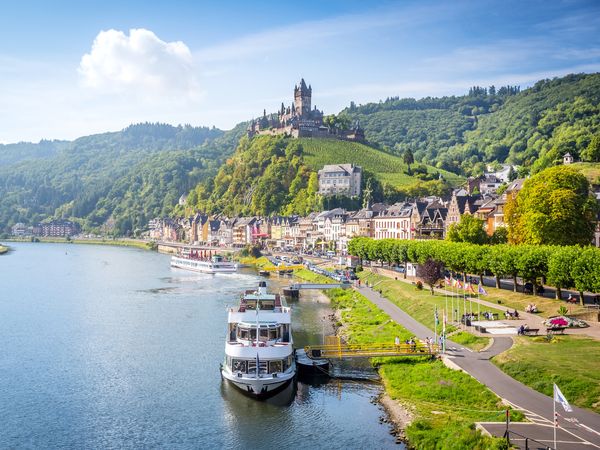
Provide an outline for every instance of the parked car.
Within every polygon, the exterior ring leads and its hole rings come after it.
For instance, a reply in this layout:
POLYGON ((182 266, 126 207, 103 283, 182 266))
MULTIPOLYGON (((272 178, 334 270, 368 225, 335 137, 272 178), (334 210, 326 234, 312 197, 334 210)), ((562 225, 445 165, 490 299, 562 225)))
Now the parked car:
POLYGON ((397 267, 393 267, 393 270, 400 273, 404 273, 405 271, 405 267, 403 266, 395 266, 397 267))

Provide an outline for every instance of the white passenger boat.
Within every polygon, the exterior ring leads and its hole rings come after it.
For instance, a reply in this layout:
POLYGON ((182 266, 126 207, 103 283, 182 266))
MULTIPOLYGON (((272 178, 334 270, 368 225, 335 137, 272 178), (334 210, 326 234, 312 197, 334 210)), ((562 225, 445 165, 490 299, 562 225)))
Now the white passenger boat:
POLYGON ((215 255, 209 258, 201 258, 190 256, 172 256, 171 262, 171 266, 174 267, 198 272, 215 274, 218 273, 232 273, 237 272, 238 267, 237 264, 231 261, 227 261, 220 255, 215 255))
POLYGON ((257 290, 246 291, 242 298, 238 307, 228 309, 228 332, 225 347, 225 360, 221 367, 222 376, 244 392, 255 397, 266 397, 284 388, 295 378, 296 370, 291 329, 291 308, 285 305, 279 294, 271 294, 266 292, 266 282, 261 281, 257 290))

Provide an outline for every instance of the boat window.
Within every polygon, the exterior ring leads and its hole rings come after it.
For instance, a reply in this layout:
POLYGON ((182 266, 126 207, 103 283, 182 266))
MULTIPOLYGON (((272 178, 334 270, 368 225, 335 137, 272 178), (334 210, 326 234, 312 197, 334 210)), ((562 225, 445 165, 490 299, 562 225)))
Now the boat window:
POLYGON ((283 362, 284 361, 278 360, 274 361, 270 361, 269 364, 269 373, 278 373, 282 372, 283 362))
POLYGON ((232 371, 235 372, 239 372, 246 373, 247 371, 247 361, 245 360, 237 359, 233 359, 232 362, 232 371))
POLYGON ((267 340, 269 336, 269 329, 267 328, 262 328, 261 326, 260 332, 260 336, 261 340, 267 340))
POLYGON ((238 338, 244 340, 248 340, 250 335, 249 331, 250 331, 249 329, 245 328, 239 328, 238 331, 238 338))
POLYGON ((256 340, 257 335, 256 332, 257 332, 256 328, 252 328, 251 330, 250 328, 250 336, 251 340, 256 340))
POLYGON ((278 337, 278 329, 276 328, 269 330, 269 340, 276 340, 278 337))

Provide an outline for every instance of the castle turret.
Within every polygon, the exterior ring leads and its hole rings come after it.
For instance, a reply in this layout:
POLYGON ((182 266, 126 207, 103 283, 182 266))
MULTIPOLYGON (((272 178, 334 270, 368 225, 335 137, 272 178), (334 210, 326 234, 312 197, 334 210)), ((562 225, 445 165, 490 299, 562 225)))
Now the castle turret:
POLYGON ((299 85, 295 86, 294 93, 294 103, 296 114, 302 116, 306 117, 310 115, 311 107, 312 86, 307 86, 303 78, 302 78, 299 85))

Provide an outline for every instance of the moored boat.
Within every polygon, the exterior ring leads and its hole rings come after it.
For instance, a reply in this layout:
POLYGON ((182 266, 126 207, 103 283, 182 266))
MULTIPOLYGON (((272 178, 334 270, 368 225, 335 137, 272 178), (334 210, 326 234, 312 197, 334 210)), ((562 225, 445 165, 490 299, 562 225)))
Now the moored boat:
POLYGON ((203 258, 192 255, 178 255, 171 258, 171 266, 178 268, 197 272, 214 274, 219 273, 236 273, 238 268, 237 263, 225 260, 222 255, 213 255, 207 258, 203 258))
POLYGON ((225 347, 225 360, 221 367, 222 376, 245 393, 255 397, 264 398, 281 390, 295 378, 296 370, 291 329, 291 308, 287 306, 279 294, 267 293, 266 282, 261 281, 257 290, 246 291, 237 307, 228 309, 228 332, 225 347))

